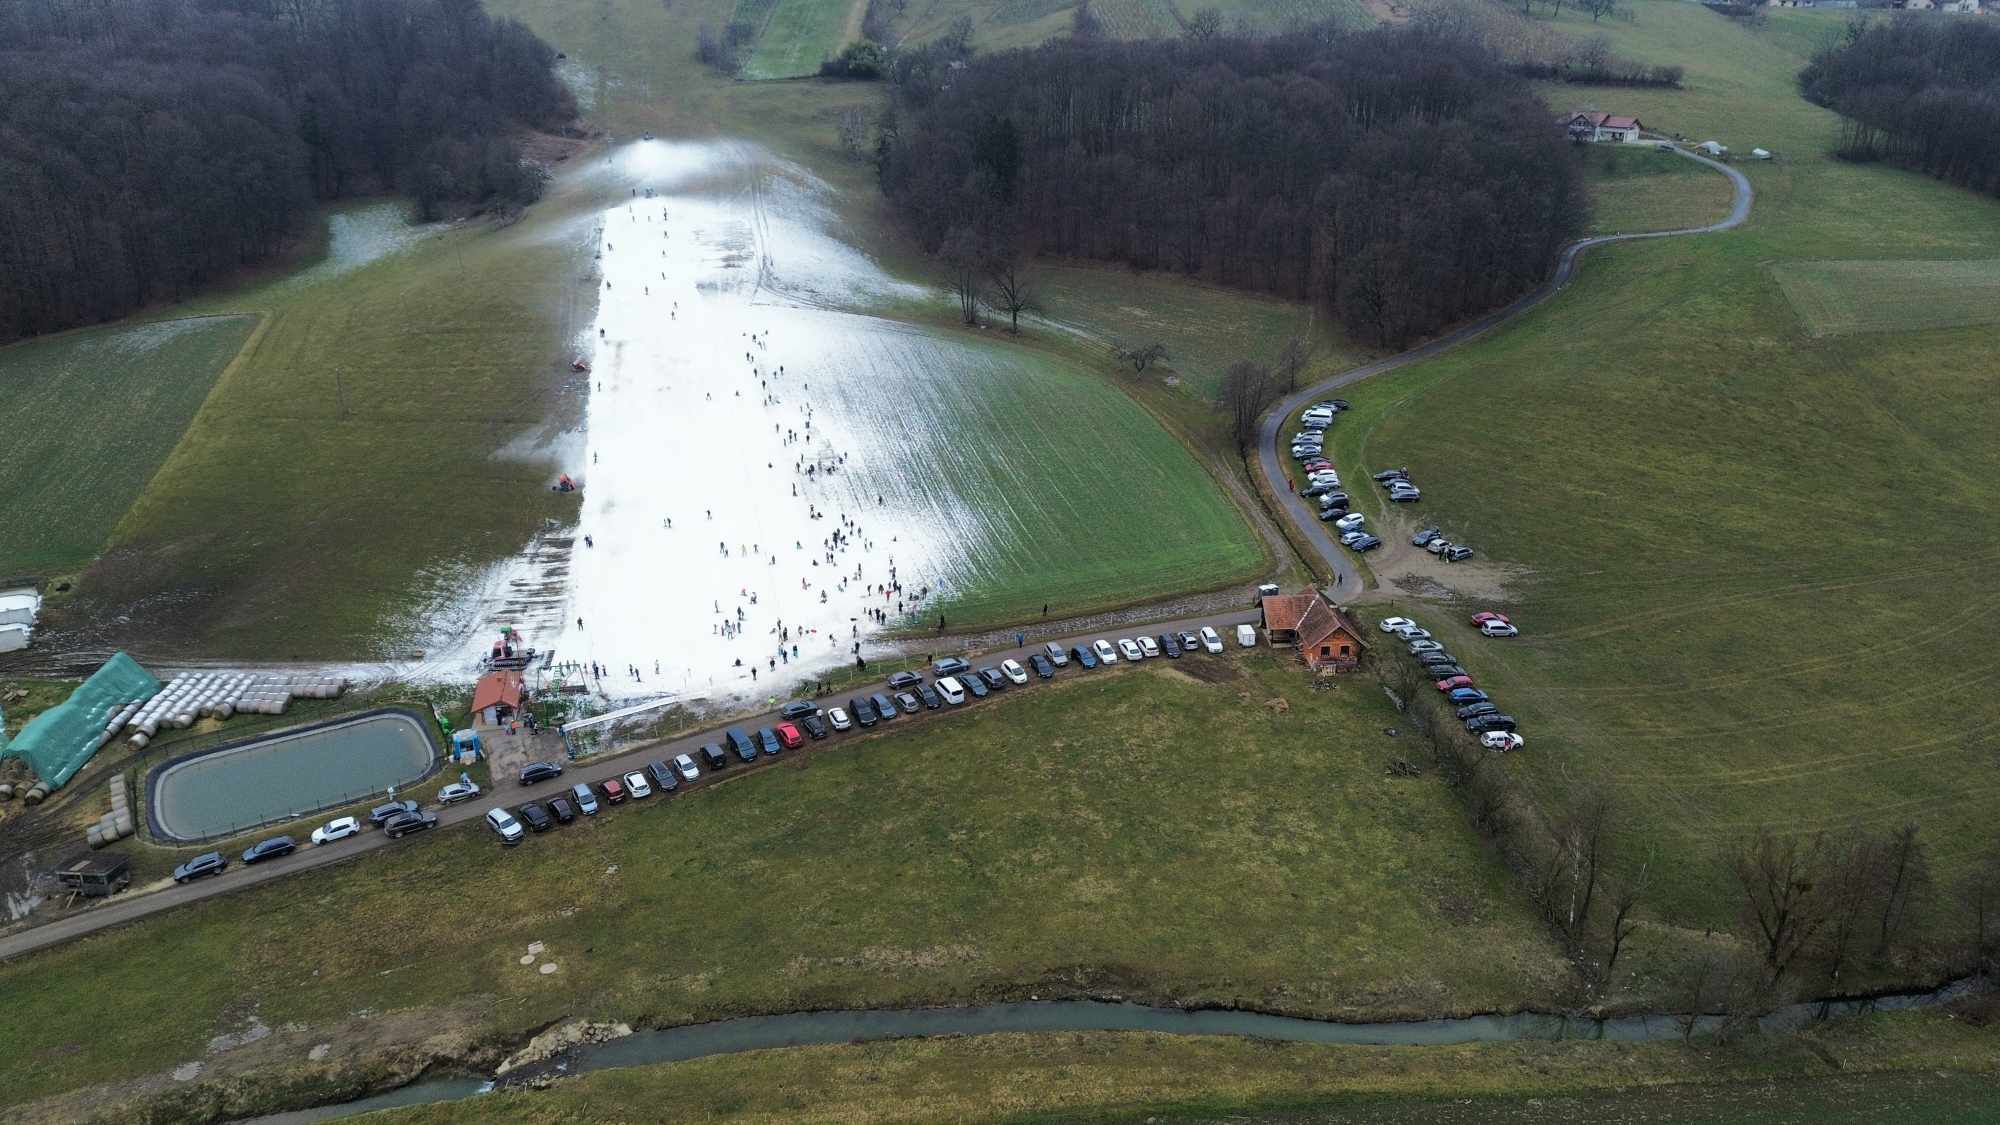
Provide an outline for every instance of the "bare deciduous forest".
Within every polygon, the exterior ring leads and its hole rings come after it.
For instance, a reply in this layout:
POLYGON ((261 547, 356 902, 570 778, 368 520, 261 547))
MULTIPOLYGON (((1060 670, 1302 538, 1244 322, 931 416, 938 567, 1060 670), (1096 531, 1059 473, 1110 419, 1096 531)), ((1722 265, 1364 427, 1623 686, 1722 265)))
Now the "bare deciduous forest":
POLYGON ((2000 29, 1987 20, 1907 20, 1850 25, 1841 43, 1815 57, 1799 77, 1804 96, 1846 116, 1838 152, 1853 160, 1887 160, 1987 194, 2000 194, 2000 29))

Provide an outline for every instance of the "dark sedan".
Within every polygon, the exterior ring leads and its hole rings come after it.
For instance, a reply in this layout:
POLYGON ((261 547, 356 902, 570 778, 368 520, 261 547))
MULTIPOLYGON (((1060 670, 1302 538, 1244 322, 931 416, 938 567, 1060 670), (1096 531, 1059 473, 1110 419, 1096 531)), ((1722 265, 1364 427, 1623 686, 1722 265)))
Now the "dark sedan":
POLYGON ((533 785, 560 776, 564 770, 560 763, 548 761, 532 762, 520 770, 519 783, 524 786, 533 785))
POLYGON ((989 695, 990 689, 982 676, 970 673, 959 678, 960 682, 969 693, 975 698, 984 698, 989 695))
POLYGON ((576 813, 574 807, 567 798, 557 797, 551 799, 547 802, 548 810, 560 824, 571 824, 576 818, 576 813))
POLYGON ((1461 720, 1473 719, 1485 715, 1494 714, 1498 712, 1497 706, 1490 702, 1478 702, 1457 708, 1455 716, 1461 720))
POLYGON ((827 726, 817 714, 803 716, 799 721, 799 724, 809 737, 815 741, 827 738, 829 733, 827 726))
POLYGON ((821 709, 816 702, 801 699, 792 701, 784 706, 781 711, 781 717, 790 720, 798 720, 810 715, 818 715, 821 709))
POLYGON ((765 756, 777 756, 780 752, 780 743, 774 731, 768 728, 760 728, 755 734, 765 756))
POLYGON ((1010 683, 997 667, 988 666, 979 670, 976 677, 984 682, 991 691, 1004 691, 1010 683))
POLYGON ((530 802, 520 805, 519 816, 531 831, 539 833, 547 831, 552 827, 554 822, 548 814, 539 804, 530 802))
POLYGON ((914 689, 926 709, 939 709, 942 705, 942 699, 930 684, 920 684, 914 689))
POLYGON ((756 760, 756 750, 748 736, 738 728, 731 727, 724 734, 730 748, 742 761, 749 762, 756 760))
POLYGON ((1039 677, 1043 679, 1053 678, 1054 672, 1054 667, 1052 663, 1045 655, 1039 653, 1031 655, 1029 663, 1039 677))
POLYGON ((1086 670, 1096 668, 1098 664, 1097 658, 1090 647, 1082 645, 1072 647, 1072 658, 1086 670))
POLYGON ((900 690, 912 687, 922 682, 922 678, 919 674, 908 671, 902 671, 892 675, 887 682, 889 687, 893 690, 900 690))
POLYGON ((874 705, 867 696, 849 700, 847 710, 857 724, 864 729, 872 727, 877 721, 877 713, 874 705))
POLYGON ((175 868, 172 876, 175 883, 186 883, 198 878, 219 874, 227 868, 227 862, 219 852, 209 852, 195 857, 175 868))
POLYGON ((880 721, 887 722, 896 718, 898 714, 897 703, 884 693, 875 693, 869 697, 880 721))
POLYGON ((258 842, 242 853, 241 859, 244 864, 251 865, 265 860, 290 854, 296 850, 296 843, 288 836, 278 836, 258 842))
POLYGON ((1174 635, 1170 633, 1162 633, 1157 638, 1166 656, 1170 658, 1179 658, 1182 654, 1180 646, 1174 635))

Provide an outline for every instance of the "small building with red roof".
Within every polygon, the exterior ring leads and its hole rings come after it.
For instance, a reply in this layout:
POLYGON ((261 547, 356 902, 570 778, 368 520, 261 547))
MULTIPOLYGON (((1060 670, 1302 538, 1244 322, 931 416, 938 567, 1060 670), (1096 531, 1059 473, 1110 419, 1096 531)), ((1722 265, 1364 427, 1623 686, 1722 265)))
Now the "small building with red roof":
POLYGON ((1307 666, 1316 672, 1325 669, 1344 671, 1356 669, 1367 646, 1361 629, 1321 593, 1268 595, 1261 600, 1264 627, 1272 644, 1293 644, 1307 666))
POLYGON ((487 673, 477 681, 470 710, 476 720, 490 726, 497 726, 521 709, 523 694, 522 672, 516 670, 500 670, 487 673))

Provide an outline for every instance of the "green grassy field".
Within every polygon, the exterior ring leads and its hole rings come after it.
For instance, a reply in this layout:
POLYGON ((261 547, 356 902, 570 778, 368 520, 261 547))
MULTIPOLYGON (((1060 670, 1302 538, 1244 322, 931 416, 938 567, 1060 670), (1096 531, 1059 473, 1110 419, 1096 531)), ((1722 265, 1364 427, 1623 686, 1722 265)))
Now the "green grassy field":
POLYGON ((1579 151, 1592 204, 1591 235, 1686 228, 1718 221, 1728 214, 1733 192, 1726 178, 1686 158, 1648 146, 1595 145, 1580 146, 1579 151))
POLYGON ((1638 3, 1636 23, 1603 26, 1618 53, 1689 65, 1687 91, 1622 91, 1606 108, 1637 112, 1653 126, 1778 150, 1781 160, 1745 166, 1759 194, 1748 226, 1728 234, 1595 250, 1560 299, 1474 346, 1353 390, 1357 410, 1335 432, 1344 471, 1407 464, 1426 490, 1421 514, 1512 569, 1500 599, 1465 599, 1427 617, 1509 711, 1521 717, 1530 748, 1506 765, 1553 812, 1581 785, 1607 785, 1621 801, 1617 844, 1627 873, 1651 856, 1657 916, 1683 924, 1727 923, 1736 913, 1725 857, 1760 825, 1787 832, 1921 825, 1942 885, 1993 841, 1991 756, 1999 707, 1983 690, 1989 663, 1975 643, 1995 599, 1984 573, 2000 548, 1989 513, 2000 500, 2000 448, 1987 437, 2000 420, 2000 374, 1990 362, 1990 330, 1963 327, 1816 338, 1798 321, 1772 273, 1795 261, 1940 259, 1986 259, 2000 252, 2000 205, 1921 177, 1829 159, 1836 119, 1795 96, 1796 34, 1767 37, 1688 4, 1638 3), (1508 643, 1469 638, 1462 614, 1490 603, 1511 612, 1526 635, 1508 643))
POLYGON ((722 785, 611 812, 505 851, 480 827, 450 830, 356 863, 253 889, 0 965, 12 1012, 0 1027, 0 1104, 163 1069, 200 1055, 204 1042, 251 1009, 269 1024, 338 1022, 352 1011, 479 1007, 476 1031, 518 1032, 570 1013, 656 1025, 812 1007, 910 1005, 1101 992, 1355 1016, 1508 1009, 1560 992, 1567 970, 1436 777, 1388 778, 1390 709, 1366 679, 1315 693, 1297 664, 1267 651, 1075 676, 1009 694, 945 719, 840 742, 722 785), (560 971, 545 977, 517 962, 537 940, 560 971))
POLYGON ((2000 323, 2000 260, 1943 261, 1913 260, 1791 261, 1772 266, 1779 287, 1812 336, 1962 327, 2000 323))
POLYGON ((858 17, 853 16, 855 0, 781 0, 762 27, 752 51, 739 73, 746 80, 794 78, 816 74, 821 61, 838 53, 846 41, 851 17, 858 28, 858 17))
POLYGON ((1973 1125, 2000 1113, 1992 1072, 2000 1062, 1991 1037, 1941 1017, 1896 1017, 1830 1025, 1802 1041, 1757 1039, 1742 1047, 1690 1051, 1675 1043, 1516 1043, 1414 1048, 1335 1047, 1134 1033, 1016 1035, 793 1048, 586 1074, 543 1091, 507 1091, 456 1102, 372 1115, 359 1120, 406 1125, 534 1120, 555 1123, 634 1119, 636 1106, 647 1120, 747 1123, 809 1119, 839 1125, 900 1122, 1181 1121, 1482 1125, 1577 1123, 1629 1125, 1867 1125, 1890 1120, 1918 1125, 1973 1125), (1835 1074, 1826 1059, 1848 1068, 1835 1074))
POLYGON ((0 480, 7 483, 6 517, 0 520, 0 574, 63 574, 92 560, 115 523, 161 465, 215 381, 257 325, 254 316, 231 316, 163 321, 73 332, 0 348, 0 383, 7 391, 10 436, 0 446, 0 480))

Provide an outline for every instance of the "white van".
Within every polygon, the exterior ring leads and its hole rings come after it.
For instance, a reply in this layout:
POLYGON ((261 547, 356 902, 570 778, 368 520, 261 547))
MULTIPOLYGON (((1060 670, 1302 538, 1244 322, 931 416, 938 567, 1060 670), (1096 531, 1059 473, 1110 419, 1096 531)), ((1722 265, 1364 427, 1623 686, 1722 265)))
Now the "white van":
POLYGON ((1247 648, 1255 647, 1257 640, 1256 628, 1248 623, 1237 626, 1237 637, 1240 647, 1247 648))
POLYGON ((934 686, 946 702, 953 705, 964 704, 966 697, 965 690, 955 677, 947 676, 936 679, 934 686))

